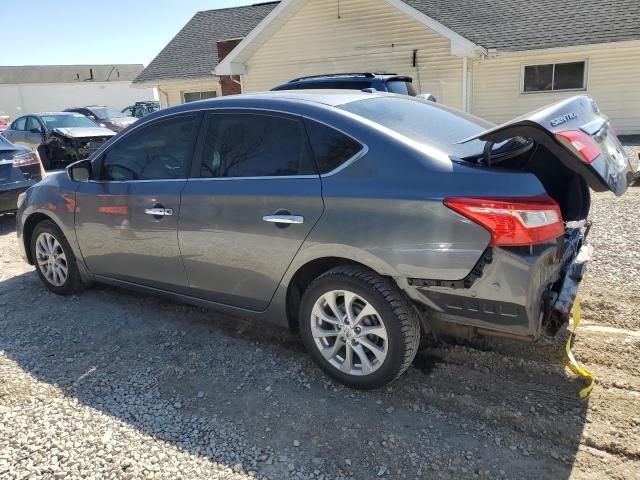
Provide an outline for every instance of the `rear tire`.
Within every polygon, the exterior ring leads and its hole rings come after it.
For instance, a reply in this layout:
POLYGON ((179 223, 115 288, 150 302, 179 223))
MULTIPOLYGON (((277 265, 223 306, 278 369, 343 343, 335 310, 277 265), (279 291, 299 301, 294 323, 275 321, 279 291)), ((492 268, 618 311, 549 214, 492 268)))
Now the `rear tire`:
POLYGON ((45 220, 35 226, 31 239, 31 253, 39 278, 50 291, 59 295, 68 295, 78 292, 84 287, 74 254, 66 238, 60 229, 53 221, 45 220))
POLYGON ((390 281, 365 268, 357 266, 342 266, 330 270, 313 281, 303 294, 300 310, 300 332, 307 350, 314 360, 325 373, 335 380, 349 387, 361 389, 373 389, 381 387, 393 381, 407 369, 415 357, 420 341, 420 322, 417 312, 403 293, 390 281))

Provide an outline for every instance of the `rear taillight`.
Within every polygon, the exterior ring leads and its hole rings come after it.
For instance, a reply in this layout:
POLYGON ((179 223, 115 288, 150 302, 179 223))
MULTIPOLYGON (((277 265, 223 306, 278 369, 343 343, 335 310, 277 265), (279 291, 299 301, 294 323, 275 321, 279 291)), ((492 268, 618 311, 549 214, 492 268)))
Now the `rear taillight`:
POLYGON ((576 130, 568 130, 570 131, 559 132, 555 134, 558 139, 569 148, 576 151, 586 163, 592 163, 601 153, 600 147, 596 143, 593 138, 584 132, 576 130))
POLYGON ((490 246, 523 246, 537 244, 552 240, 564 234, 564 226, 560 209, 556 201, 549 197, 495 198, 462 198, 446 198, 444 204, 462 215, 489 230, 492 236, 490 246))
POLYGON ((34 152, 25 152, 16 154, 12 157, 13 167, 23 167, 31 165, 35 165, 39 164, 39 160, 37 156, 34 152))

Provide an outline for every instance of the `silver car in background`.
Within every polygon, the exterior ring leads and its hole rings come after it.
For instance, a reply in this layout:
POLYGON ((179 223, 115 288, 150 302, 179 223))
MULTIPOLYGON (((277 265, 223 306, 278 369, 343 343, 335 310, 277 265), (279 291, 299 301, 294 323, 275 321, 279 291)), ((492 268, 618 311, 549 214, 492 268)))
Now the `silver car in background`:
POLYGON ((401 374, 414 359, 421 335, 504 335, 524 339, 537 339, 544 330, 553 333, 566 321, 591 252, 586 243, 590 197, 589 188, 623 194, 638 165, 631 165, 609 123, 589 96, 577 96, 499 126, 429 101, 394 94, 334 91, 286 91, 218 98, 169 108, 145 117, 85 159, 47 177, 20 197, 17 230, 24 256, 50 290, 65 296, 94 281, 134 288, 244 317, 273 322, 299 330, 308 352, 328 375, 349 386, 367 389, 383 386, 401 374))

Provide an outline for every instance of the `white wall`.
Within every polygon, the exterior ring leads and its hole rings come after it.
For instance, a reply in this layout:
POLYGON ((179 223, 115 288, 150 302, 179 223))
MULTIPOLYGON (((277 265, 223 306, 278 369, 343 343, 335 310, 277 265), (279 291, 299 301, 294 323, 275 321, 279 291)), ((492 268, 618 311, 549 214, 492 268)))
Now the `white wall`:
POLYGON ((486 59, 473 65, 473 76, 472 113, 497 123, 501 123, 528 112, 574 95, 586 93, 594 98, 603 112, 610 118, 618 134, 640 134, 640 47, 636 46, 627 47, 612 44, 604 47, 584 47, 581 51, 567 52, 526 53, 486 59), (580 61, 587 61, 587 82, 585 91, 521 93, 521 79, 523 65, 580 61))
POLYGON ((153 88, 143 89, 131 87, 131 82, 101 82, 99 83, 40 84, 0 85, 0 115, 9 115, 12 119, 29 112, 50 111, 59 111, 68 108, 95 104, 104 105, 120 110, 138 101, 158 99, 153 88))
POLYGON ((182 94, 188 92, 216 91, 217 96, 222 96, 220 82, 216 79, 209 80, 192 81, 174 82, 164 82, 159 85, 159 99, 162 108, 182 104, 183 102, 182 94))

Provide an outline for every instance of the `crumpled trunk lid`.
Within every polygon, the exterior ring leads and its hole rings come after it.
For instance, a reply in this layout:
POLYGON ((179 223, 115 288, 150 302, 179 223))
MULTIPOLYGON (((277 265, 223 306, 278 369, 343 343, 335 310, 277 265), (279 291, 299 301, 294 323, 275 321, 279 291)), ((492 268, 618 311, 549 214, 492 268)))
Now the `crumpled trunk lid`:
POLYGON ((517 137, 528 138, 544 146, 561 162, 568 168, 584 178, 588 185, 595 191, 609 190, 619 196, 623 195, 628 187, 638 173, 639 167, 637 159, 628 158, 608 118, 601 113, 595 101, 587 95, 579 95, 548 106, 522 116, 461 141, 463 143, 478 139, 489 142, 498 143, 517 137), (577 131, 579 135, 586 134, 594 143, 598 150, 597 156, 589 162, 581 156, 575 144, 566 140, 565 136, 577 131))

